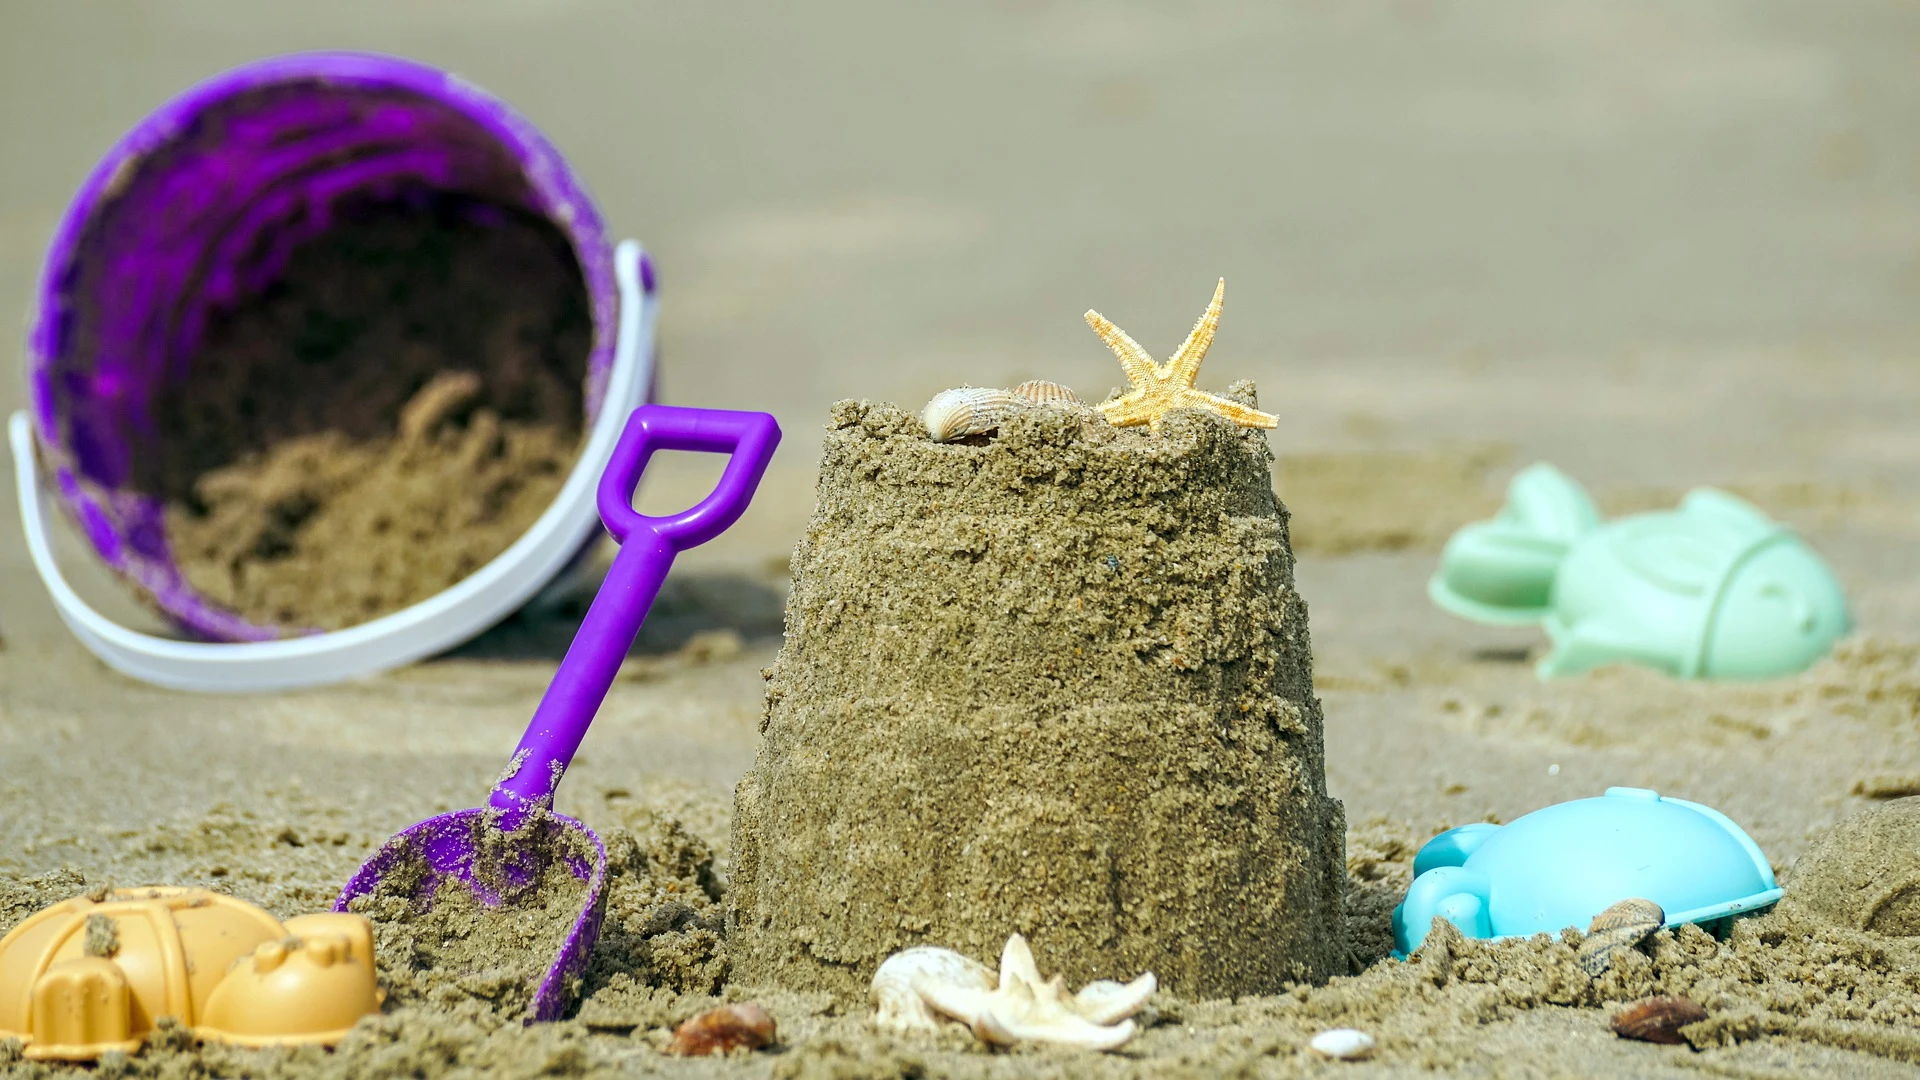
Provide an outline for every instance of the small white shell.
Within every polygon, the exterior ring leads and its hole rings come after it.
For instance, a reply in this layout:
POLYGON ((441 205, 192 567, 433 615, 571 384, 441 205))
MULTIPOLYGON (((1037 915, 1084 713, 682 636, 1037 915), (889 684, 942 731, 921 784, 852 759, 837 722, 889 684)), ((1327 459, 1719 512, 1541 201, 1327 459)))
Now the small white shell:
POLYGON ((1004 390, 970 387, 962 387, 944 391, 934 397, 923 410, 923 420, 934 441, 948 442, 972 435, 980 435, 994 430, 1016 413, 1031 406, 1032 402, 1004 390))
POLYGON ((1364 1031, 1348 1028, 1337 1028, 1320 1032, 1310 1040, 1309 1047, 1316 1053, 1324 1057, 1337 1060, 1360 1060, 1370 1056, 1376 1047, 1375 1039, 1364 1031))
POLYGON ((889 957, 876 972, 870 989, 879 1028, 901 1032, 938 1030, 948 1018, 966 1026, 977 1038, 992 1045, 1009 1046, 1025 1042, 1042 1042, 1100 1051, 1113 1050, 1131 1040, 1140 1028, 1130 1017, 1140 1011, 1157 988, 1156 978, 1148 972, 1127 985, 1107 980, 1092 983, 1069 997, 1062 976, 1042 980, 1026 938, 1015 932, 1003 950, 998 975, 977 962, 949 949, 919 945, 889 957))
POLYGON ((921 987, 929 983, 982 993, 992 990, 995 984, 995 974, 982 964, 952 950, 930 946, 916 946, 891 956, 879 966, 871 985, 871 996, 877 1010, 876 1021, 882 1027, 893 1031, 936 1030, 941 1022, 928 1006, 921 993, 921 987))
POLYGON ((1012 394, 1034 404, 1062 407, 1069 407, 1081 405, 1081 401, 1070 388, 1054 382, 1043 380, 1030 380, 1012 388, 1012 394))

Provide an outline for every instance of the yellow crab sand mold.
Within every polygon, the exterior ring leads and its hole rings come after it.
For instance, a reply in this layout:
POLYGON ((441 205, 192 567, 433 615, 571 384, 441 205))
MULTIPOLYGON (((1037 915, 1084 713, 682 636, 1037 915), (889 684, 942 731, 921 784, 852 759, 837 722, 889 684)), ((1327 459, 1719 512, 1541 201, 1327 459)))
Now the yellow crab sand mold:
POLYGON ((195 888, 149 887, 85 895, 42 909, 0 939, 0 1039, 20 1039, 28 1059, 85 1061, 112 1050, 138 1050, 161 1017, 172 1017, 205 1039, 253 1047, 280 1044, 330 1044, 343 1037, 361 1016, 379 1011, 381 1000, 374 969, 371 926, 363 916, 331 913, 300 916, 283 922, 245 901, 195 888))

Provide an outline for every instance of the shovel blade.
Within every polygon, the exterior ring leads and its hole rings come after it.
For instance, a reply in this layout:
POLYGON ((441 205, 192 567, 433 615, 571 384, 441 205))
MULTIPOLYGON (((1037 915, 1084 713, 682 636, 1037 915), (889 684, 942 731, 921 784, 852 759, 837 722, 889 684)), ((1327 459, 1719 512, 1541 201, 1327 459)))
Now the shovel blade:
POLYGON ((557 852, 574 878, 588 885, 584 906, 555 957, 536 986, 527 1022, 552 1021, 564 1014, 582 984, 587 963, 599 935, 605 904, 604 887, 607 859, 603 841, 582 822, 554 813, 530 820, 514 833, 499 832, 497 810, 477 808, 437 815, 396 834, 360 867, 335 902, 334 911, 347 911, 352 901, 383 888, 388 892, 403 891, 429 909, 439 888, 466 888, 486 907, 547 907, 550 900, 535 887, 557 852))

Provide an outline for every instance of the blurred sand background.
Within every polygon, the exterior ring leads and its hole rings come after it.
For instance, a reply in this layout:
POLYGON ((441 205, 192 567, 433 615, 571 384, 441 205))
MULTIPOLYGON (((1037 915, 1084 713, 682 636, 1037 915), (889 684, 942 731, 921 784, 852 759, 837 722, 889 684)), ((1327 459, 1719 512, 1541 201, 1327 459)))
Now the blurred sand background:
MULTIPOLYGON (((1202 385, 1252 378, 1283 425, 1271 435, 1311 611, 1332 788, 1356 826, 1383 815, 1409 836, 1630 784, 1710 803, 1745 825, 1782 871, 1824 825, 1920 778, 1920 555, 1920 8, 1893 0, 1832 2, 1300 3, 641 3, 586 0, 354 1, 302 5, 172 0, 163 3, 17 2, 0 7, 0 325, 23 328, 45 245, 80 178, 120 132, 189 83, 260 55, 312 46, 383 49, 445 66, 514 103, 548 133, 586 179, 615 231, 644 241, 661 267, 664 401, 774 411, 788 435, 753 511, 729 535, 684 559, 562 792, 589 819, 610 790, 665 800, 707 839, 722 843, 732 784, 753 757, 762 668, 777 650, 785 558, 810 511, 813 460, 829 402, 858 397, 918 405, 942 387, 1052 377, 1097 400, 1122 376, 1078 313, 1096 306, 1158 354, 1172 351, 1223 275, 1227 310, 1202 385), (1863 636, 1848 661, 1781 684, 1715 689, 1617 671, 1542 687, 1525 663, 1538 635, 1461 624, 1430 608, 1422 586, 1448 530, 1493 508, 1513 468, 1550 459, 1618 509, 1663 505, 1694 484, 1728 484, 1804 530, 1849 585, 1863 636)), ((311 880, 342 880, 372 842, 431 812, 480 802, 572 633, 565 617, 521 618, 446 659, 355 685, 275 696, 198 697, 145 688, 103 669, 66 634, 27 561, 11 495, 0 511, 0 882, 73 865, 89 876, 206 872, 162 857, 154 841, 225 807, 342 835, 311 880)), ((1665 1075, 1665 1068, 1760 1076, 1778 1066, 1871 1074, 1885 1063, 1833 1050, 1783 1062, 1764 1042, 1679 1059, 1613 1041, 1603 1021, 1510 1020, 1515 1068, 1665 1075)), ((642 492, 643 510, 688 505, 716 475, 704 463, 661 459, 642 492)), ((119 617, 145 618, 67 534, 62 552, 86 593, 119 617)), ((259 888, 288 914, 327 902, 325 888, 259 888)), ((25 404, 17 347, 0 371, 0 410, 25 404)))

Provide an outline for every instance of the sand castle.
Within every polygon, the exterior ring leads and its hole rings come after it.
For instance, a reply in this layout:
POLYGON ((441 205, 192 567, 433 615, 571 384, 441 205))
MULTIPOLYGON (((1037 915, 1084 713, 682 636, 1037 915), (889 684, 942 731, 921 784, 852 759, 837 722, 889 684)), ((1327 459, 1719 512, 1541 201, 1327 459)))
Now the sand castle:
POLYGON ((1845 818, 1821 835, 1793 865, 1790 881, 1792 906, 1823 922, 1894 938, 1920 938, 1920 798, 1906 796, 1845 818))
MULTIPOLYGON (((834 408, 822 460, 816 510, 795 556, 785 645, 769 675, 760 754, 736 791, 729 937, 736 983, 827 989, 847 1000, 863 998, 878 965, 898 950, 925 943, 988 959, 1017 931, 1071 983, 1154 974, 1174 994, 1198 997, 1277 992, 1285 983, 1345 973, 1343 809, 1325 793, 1321 709, 1312 691, 1309 634, 1264 436, 1193 408, 1165 414, 1154 430, 1116 427, 1090 409, 1033 407, 1013 413, 982 446, 934 443, 920 419, 889 405, 843 402, 834 408)), ((1233 399, 1251 409, 1252 387, 1242 383, 1233 399)))

